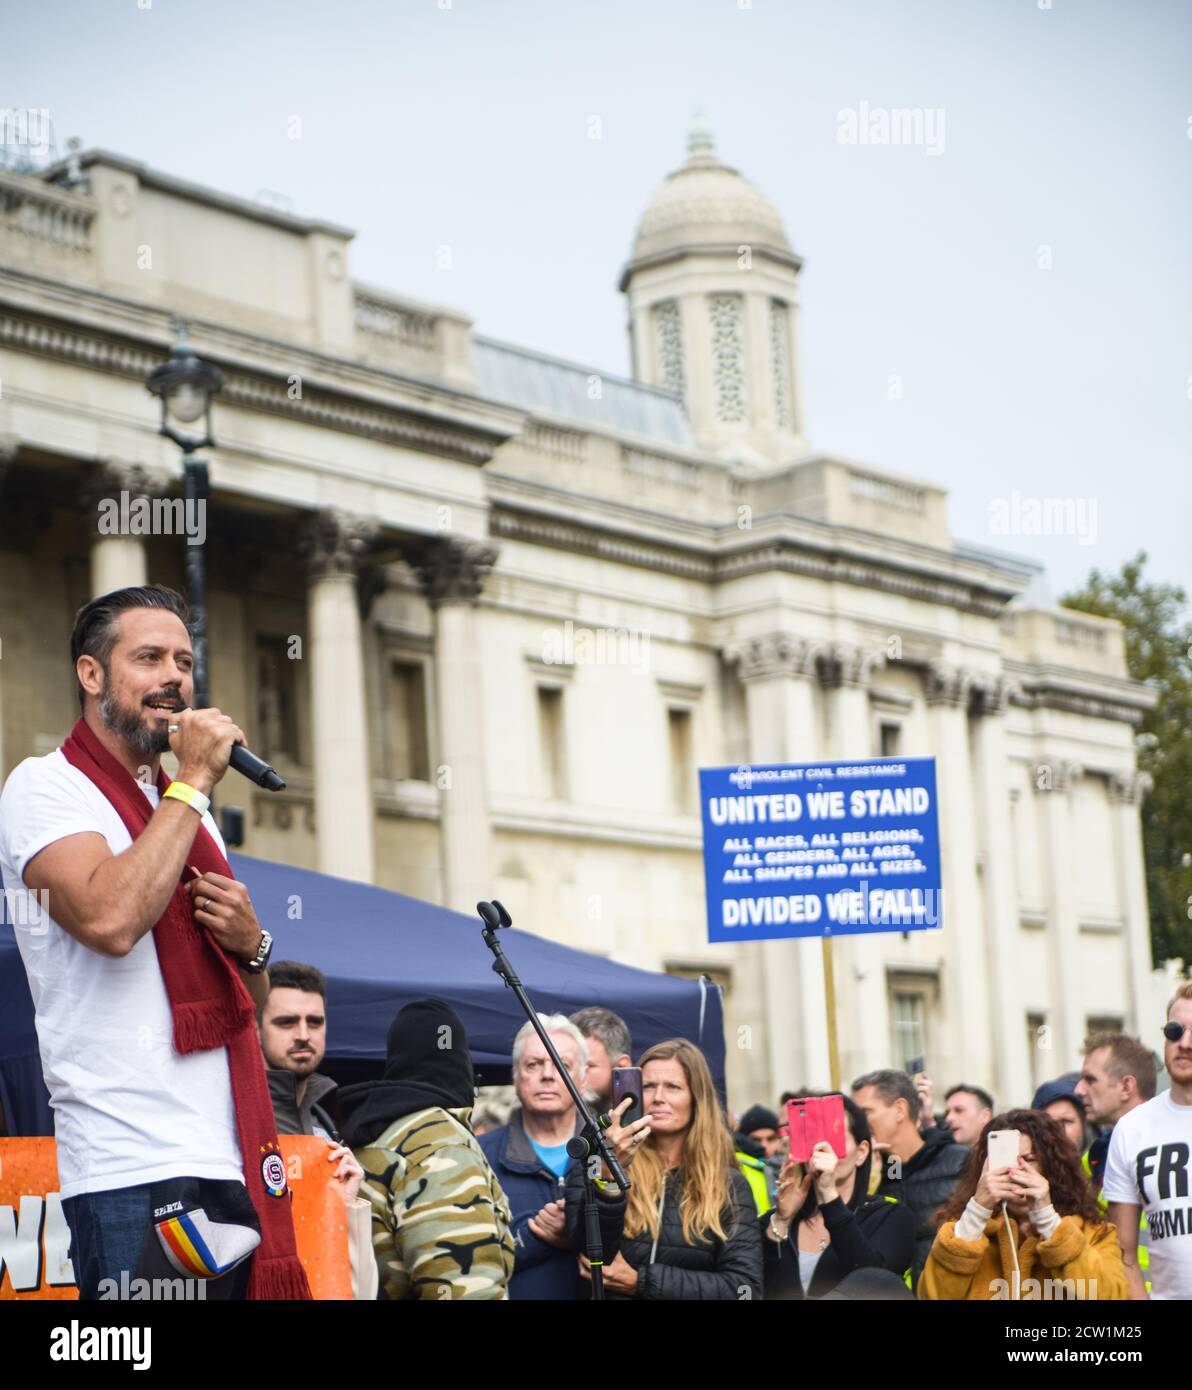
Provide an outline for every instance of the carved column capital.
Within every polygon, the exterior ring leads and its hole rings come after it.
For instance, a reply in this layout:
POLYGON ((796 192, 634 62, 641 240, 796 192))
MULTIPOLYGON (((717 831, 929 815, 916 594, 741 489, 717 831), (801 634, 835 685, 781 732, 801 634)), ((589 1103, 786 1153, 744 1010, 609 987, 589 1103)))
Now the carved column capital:
POLYGON ((816 674, 816 663, 819 647, 808 639, 787 632, 776 632, 731 643, 724 648, 724 657, 727 662, 737 666, 740 677, 745 682, 779 676, 813 678, 816 674))
POLYGON ((879 649, 842 641, 833 641, 821 647, 818 653, 817 666, 822 683, 827 686, 856 686, 864 688, 869 685, 873 672, 885 663, 885 653, 879 649))
POLYGON ((1111 773, 1108 779, 1108 793, 1111 803, 1132 806, 1140 805, 1153 786, 1153 779, 1150 774, 1137 770, 1126 770, 1111 773))
POLYGON ((943 706, 965 708, 969 699, 974 677, 972 669, 939 660, 930 662, 926 672, 925 683, 926 702, 930 706, 943 706))
POLYGON ((1013 693, 1019 688, 1016 682, 1001 674, 985 672, 973 673, 970 696, 972 713, 984 716, 1005 715, 1013 693))
POLYGON ((485 543, 444 538, 435 538, 413 543, 406 549, 406 559, 416 574, 423 592, 432 608, 448 603, 459 602, 476 603, 498 555, 496 547, 485 543))
POLYGON ((338 510, 330 509, 314 513, 299 528, 298 547, 306 563, 308 575, 312 579, 335 577, 357 577, 380 528, 375 521, 338 510))
POLYGON ((140 463, 108 457, 96 460, 86 472, 76 495, 84 511, 95 515, 101 502, 116 498, 123 492, 135 497, 160 498, 173 490, 173 479, 140 463))

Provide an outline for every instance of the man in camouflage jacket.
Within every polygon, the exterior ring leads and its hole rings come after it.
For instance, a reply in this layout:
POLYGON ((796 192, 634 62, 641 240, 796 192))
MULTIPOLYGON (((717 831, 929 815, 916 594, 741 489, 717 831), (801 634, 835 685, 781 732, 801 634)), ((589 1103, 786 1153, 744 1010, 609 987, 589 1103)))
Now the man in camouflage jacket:
POLYGON ((373 1246, 383 1292, 390 1299, 505 1299, 514 1261, 508 1203, 468 1124, 474 1097, 473 1072, 463 1025, 448 1005, 430 998, 404 1007, 390 1026, 384 1079, 342 1089, 339 1096, 345 1137, 366 1174, 359 1193, 372 1203, 373 1246))

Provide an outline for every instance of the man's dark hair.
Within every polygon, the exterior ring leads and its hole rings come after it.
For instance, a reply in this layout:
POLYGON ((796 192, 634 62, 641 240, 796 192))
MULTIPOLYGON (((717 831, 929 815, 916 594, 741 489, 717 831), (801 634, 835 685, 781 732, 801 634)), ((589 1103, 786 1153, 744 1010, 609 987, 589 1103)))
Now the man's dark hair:
POLYGON ((316 966, 294 961, 285 960, 269 964, 268 971, 270 994, 276 988, 291 988, 310 993, 316 993, 326 999, 326 980, 324 974, 316 966))
POLYGON ((588 1006, 572 1014, 570 1020, 586 1038, 595 1037, 601 1041, 612 1063, 622 1056, 632 1056, 632 1050, 630 1032, 625 1022, 609 1009, 599 1006, 588 1006))
MULTIPOLYGON (((133 609, 157 609, 175 613, 192 636, 188 605, 182 595, 170 588, 158 585, 126 587, 95 598, 77 611, 71 636, 70 649, 72 670, 76 668, 79 656, 86 654, 96 659, 107 674, 110 658, 118 636, 118 620, 121 613, 133 609)), ((85 691, 79 681, 78 690, 80 709, 85 705, 85 691)))
POLYGON ((1157 1088, 1157 1069, 1154 1053, 1140 1041, 1125 1034, 1104 1032, 1095 1034, 1085 1040, 1084 1049, 1085 1057, 1101 1049, 1109 1049, 1107 1071, 1114 1081, 1121 1082, 1127 1075, 1135 1078, 1139 1096, 1144 1102, 1153 1099, 1157 1088))
POLYGON ((956 1093, 964 1093, 972 1095, 978 1102, 980 1108, 987 1108, 992 1114, 995 1108, 992 1096, 981 1087, 964 1083, 960 1083, 947 1090, 944 1101, 950 1100, 956 1093))
POLYGON ((892 1106, 899 1098, 907 1100, 909 1119, 912 1125, 918 1125, 922 1102, 913 1080, 907 1072, 890 1069, 865 1074, 853 1081, 851 1089, 854 1095, 860 1089, 871 1086, 875 1089, 886 1106, 892 1106))

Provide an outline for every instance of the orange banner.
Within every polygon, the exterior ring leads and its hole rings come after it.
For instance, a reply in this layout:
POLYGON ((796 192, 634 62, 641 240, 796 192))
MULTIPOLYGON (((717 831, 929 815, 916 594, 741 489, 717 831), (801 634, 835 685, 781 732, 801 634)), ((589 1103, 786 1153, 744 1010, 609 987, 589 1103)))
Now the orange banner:
MULTIPOLYGON (((55 1142, 48 1138, 0 1138, 0 1301, 31 1299, 77 1299, 78 1294, 68 1253, 70 1237, 59 1194, 55 1142)), ((326 1141, 312 1136, 281 1136, 280 1143, 292 1196, 292 1207, 298 1250, 316 1300, 352 1299, 346 1207, 329 1172, 326 1141)))

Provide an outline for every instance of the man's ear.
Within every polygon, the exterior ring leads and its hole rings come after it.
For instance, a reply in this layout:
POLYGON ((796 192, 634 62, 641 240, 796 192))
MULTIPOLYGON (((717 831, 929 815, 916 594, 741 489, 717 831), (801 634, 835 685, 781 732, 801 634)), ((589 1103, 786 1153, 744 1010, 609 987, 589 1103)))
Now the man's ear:
POLYGON ((76 675, 85 692, 90 695, 97 696, 102 692, 104 681, 104 669, 97 658, 88 654, 81 654, 76 661, 76 675))
POLYGON ((631 1057, 623 1053, 613 1064, 613 1068, 627 1068, 633 1065, 631 1057))

